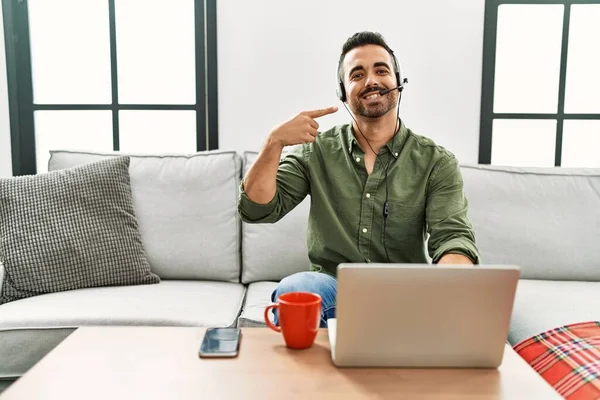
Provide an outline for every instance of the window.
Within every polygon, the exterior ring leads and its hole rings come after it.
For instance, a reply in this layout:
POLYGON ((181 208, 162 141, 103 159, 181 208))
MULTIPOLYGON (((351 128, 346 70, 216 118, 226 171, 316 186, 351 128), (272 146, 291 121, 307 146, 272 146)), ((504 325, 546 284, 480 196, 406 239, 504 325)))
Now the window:
POLYGON ((50 149, 64 149, 101 151, 190 153, 218 148, 216 30, 216 0, 3 0, 13 163, 13 175, 33 174, 46 171, 50 149))
POLYGON ((600 167, 600 53, 598 49, 600 41, 600 1, 573 0, 569 1, 535 0, 526 2, 506 0, 486 0, 484 43, 479 162, 483 164, 526 166, 600 167))

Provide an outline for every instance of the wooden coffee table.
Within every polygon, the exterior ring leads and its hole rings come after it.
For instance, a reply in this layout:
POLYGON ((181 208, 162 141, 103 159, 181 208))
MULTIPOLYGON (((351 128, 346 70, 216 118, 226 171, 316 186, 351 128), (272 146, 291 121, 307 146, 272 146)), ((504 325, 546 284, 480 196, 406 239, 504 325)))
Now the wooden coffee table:
POLYGON ((559 399, 558 394, 507 345, 503 365, 498 370, 418 369, 338 369, 331 362, 327 331, 321 330, 313 347, 307 350, 290 350, 286 348, 280 335, 265 328, 244 328, 239 356, 234 359, 199 359, 198 350, 205 330, 200 328, 133 327, 100 327, 78 329, 3 393, 0 400, 25 399, 194 399, 280 399, 297 398, 306 399, 325 398, 329 399, 404 398, 435 399, 559 399))

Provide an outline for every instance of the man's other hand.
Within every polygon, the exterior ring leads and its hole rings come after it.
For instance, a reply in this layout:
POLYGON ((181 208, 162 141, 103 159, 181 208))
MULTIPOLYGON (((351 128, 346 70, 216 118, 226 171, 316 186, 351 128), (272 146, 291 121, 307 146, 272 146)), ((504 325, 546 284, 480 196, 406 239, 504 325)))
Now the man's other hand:
POLYGON ((438 262, 438 264, 473 264, 473 261, 469 258, 461 254, 448 253, 444 255, 443 255, 438 262))

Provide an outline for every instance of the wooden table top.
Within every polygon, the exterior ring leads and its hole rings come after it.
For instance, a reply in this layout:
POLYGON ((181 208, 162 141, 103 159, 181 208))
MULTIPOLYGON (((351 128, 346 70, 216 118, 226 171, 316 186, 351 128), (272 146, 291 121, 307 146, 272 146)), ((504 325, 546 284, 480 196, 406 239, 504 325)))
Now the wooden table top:
POLYGON ((128 399, 286 399, 290 398, 365 399, 399 398, 422 399, 545 399, 560 398, 556 392, 507 345, 502 365, 497 369, 370 369, 336 368, 331 361, 327 330, 321 330, 313 347, 307 350, 289 350, 280 335, 266 328, 243 328, 239 357, 232 359, 202 359, 197 356, 205 328, 157 327, 85 327, 77 330, 3 393, 0 400, 25 399, 128 399))

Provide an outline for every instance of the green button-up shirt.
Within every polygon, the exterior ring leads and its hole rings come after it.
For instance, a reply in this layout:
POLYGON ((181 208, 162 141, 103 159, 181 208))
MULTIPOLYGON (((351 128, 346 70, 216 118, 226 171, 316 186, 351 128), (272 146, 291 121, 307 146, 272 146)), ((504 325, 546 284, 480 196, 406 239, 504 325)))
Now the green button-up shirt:
POLYGON ((393 138, 380 150, 370 176, 365 166, 363 150, 354 137, 352 124, 341 125, 319 134, 314 142, 298 146, 282 158, 278 169, 276 196, 267 204, 258 204, 249 199, 241 185, 238 207, 242 220, 249 223, 274 223, 281 219, 307 196, 311 196, 311 206, 308 218, 307 241, 311 270, 324 272, 336 277, 337 265, 343 262, 427 263, 426 250, 435 264, 447 252, 462 254, 479 263, 473 228, 467 216, 468 202, 463 191, 463 182, 459 165, 454 155, 428 138, 415 134, 402 123, 393 138), (386 198, 389 206, 387 219, 383 217, 386 198))

